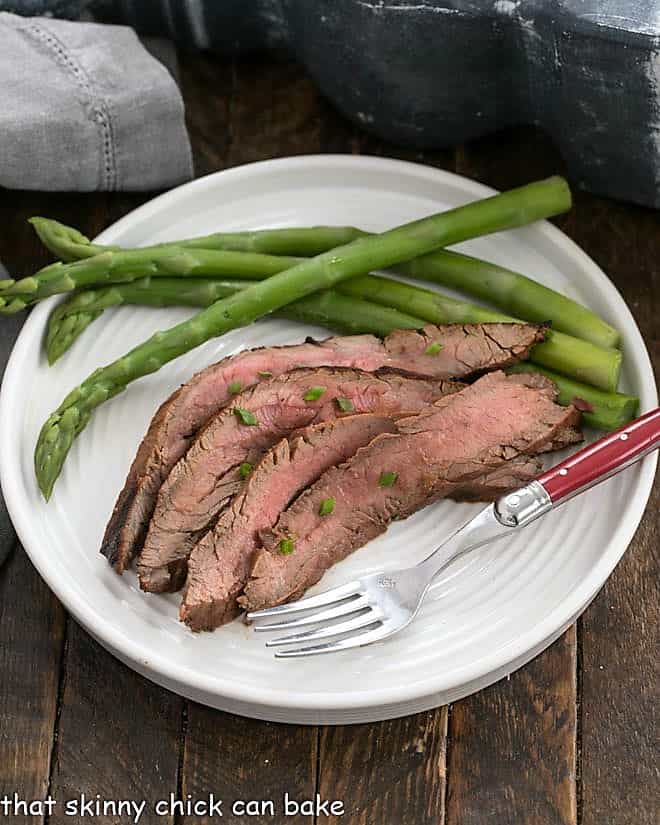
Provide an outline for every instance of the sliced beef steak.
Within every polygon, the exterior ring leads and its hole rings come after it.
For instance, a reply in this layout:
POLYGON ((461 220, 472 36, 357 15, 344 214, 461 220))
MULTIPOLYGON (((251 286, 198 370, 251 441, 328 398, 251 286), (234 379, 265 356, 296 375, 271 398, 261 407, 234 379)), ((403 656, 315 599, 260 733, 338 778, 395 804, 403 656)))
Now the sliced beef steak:
MULTIPOLYGON (((194 547, 188 561, 188 574, 180 616, 193 630, 211 630, 233 619, 240 610, 237 600, 247 580, 253 556, 258 546, 258 534, 274 525, 280 514, 299 493, 312 483, 326 470, 344 461, 382 432, 396 432, 393 419, 364 414, 310 426, 271 448, 255 468, 243 490, 222 514, 214 527, 194 547)), ((529 482, 542 472, 543 464, 537 456, 520 455, 485 475, 451 491, 451 499, 466 501, 490 501, 529 482)), ((575 441, 577 431, 571 428, 561 433, 549 447, 559 449, 575 441)))
POLYGON ((477 478, 456 486, 448 493, 447 497, 455 501, 466 502, 488 502, 496 500, 503 495, 528 483, 542 473, 543 467, 542 459, 535 455, 521 455, 506 462, 500 467, 477 478))
POLYGON ((351 367, 372 371, 386 366, 438 378, 460 377, 504 366, 526 357, 534 343, 544 339, 544 330, 537 325, 513 324, 485 324, 472 326, 427 327, 422 331, 395 331, 383 341, 369 335, 337 337, 320 342, 308 341, 298 345, 244 351, 212 365, 198 373, 165 401, 156 413, 140 446, 116 503, 102 542, 101 551, 120 574, 143 544, 161 485, 178 460, 184 455, 200 428, 231 400, 231 391, 237 385, 247 388, 270 376, 278 376, 296 367, 336 366, 351 367), (437 352, 427 352, 431 343, 438 343, 442 348, 437 352))
MULTIPOLYGON (((237 599, 247 580, 253 556, 258 546, 258 533, 272 527, 291 500, 329 468, 347 459, 381 432, 395 432, 396 427, 392 419, 368 415, 359 415, 308 427, 289 440, 283 440, 269 450, 254 471, 241 494, 234 499, 215 525, 194 548, 188 561, 188 575, 180 616, 194 631, 211 630, 233 619, 239 611, 237 599)), ((498 468, 451 491, 451 499, 467 501, 490 501, 529 482, 541 473, 543 464, 537 456, 521 455, 506 462, 498 468)), ((575 440, 574 430, 559 434, 552 446, 558 449, 575 440)))
POLYGON ((184 457, 175 466, 160 490, 144 547, 138 559, 138 572, 141 588, 153 592, 161 592, 182 586, 186 568, 181 566, 198 540, 213 524, 223 508, 242 485, 241 465, 254 463, 266 449, 299 428, 340 417, 348 412, 393 415, 420 411, 444 395, 461 387, 453 382, 416 378, 390 371, 373 373, 349 368, 298 369, 258 385, 236 396, 234 402, 208 423, 184 457))
POLYGON ((273 526, 279 515, 299 492, 311 484, 327 469, 348 459, 358 448, 367 444, 378 434, 395 431, 394 419, 367 414, 348 417, 307 427, 298 435, 281 441, 267 452, 250 477, 243 490, 223 513, 212 530, 208 532, 194 548, 188 562, 188 576, 180 615, 183 620, 195 629, 212 629, 234 618, 239 611, 237 600, 249 575, 253 554, 257 547, 259 531, 273 526))
POLYGON ((574 407, 563 408, 554 403, 554 387, 549 383, 524 375, 508 376, 498 372, 483 377, 454 396, 439 400, 430 411, 397 422, 397 434, 382 434, 345 463, 326 472, 281 515, 275 528, 262 536, 264 547, 257 551, 251 575, 239 603, 252 611, 300 597, 332 565, 383 532, 393 519, 405 518, 423 506, 484 475, 498 470, 507 462, 522 455, 538 453, 560 433, 576 425, 580 414, 574 407), (333 513, 324 519, 319 516, 319 503, 330 496, 336 501, 333 513), (291 550, 290 554, 283 555, 281 549, 291 550))
MULTIPOLYGON (((521 455, 505 463, 497 469, 481 477, 452 490, 447 497, 455 501, 470 502, 490 502, 528 483, 543 472, 543 464, 538 455, 521 455)), ((571 426, 560 431, 552 441, 541 445, 537 452, 542 453, 559 450, 578 443, 584 439, 578 427, 571 426)))

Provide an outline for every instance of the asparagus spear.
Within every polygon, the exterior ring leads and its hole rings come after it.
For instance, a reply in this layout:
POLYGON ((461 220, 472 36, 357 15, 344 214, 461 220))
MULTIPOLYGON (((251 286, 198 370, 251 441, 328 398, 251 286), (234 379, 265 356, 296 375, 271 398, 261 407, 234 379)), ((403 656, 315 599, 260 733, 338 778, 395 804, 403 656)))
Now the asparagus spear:
POLYGON ((306 323, 320 325, 343 333, 358 334, 369 333, 383 337, 396 329, 418 329, 424 325, 424 321, 406 313, 365 300, 359 300, 343 295, 335 289, 321 291, 297 300, 276 311, 277 316, 306 323))
POLYGON ((581 409, 584 423, 595 428, 606 430, 616 430, 634 418, 637 414, 639 403, 639 397, 613 392, 605 392, 572 380, 553 371, 526 362, 517 364, 509 368, 509 372, 536 372, 546 375, 556 384, 559 391, 558 402, 563 405, 574 403, 581 409))
MULTIPOLYGON (((387 328, 419 327, 426 323, 442 324, 451 323, 510 322, 518 320, 489 309, 450 298, 442 294, 383 277, 368 275, 339 285, 332 293, 335 297, 321 299, 318 294, 281 310, 278 314, 311 323, 318 323, 341 331, 382 333, 387 328), (355 299, 356 304, 353 308, 347 300, 340 309, 338 292, 355 299), (376 313, 376 304, 383 313, 396 313, 385 317, 376 313)), ((46 343, 49 364, 56 361, 103 309, 125 303, 159 306, 172 305, 209 306, 216 300, 247 286, 252 282, 204 279, 147 279, 79 293, 55 309, 49 322, 46 343)), ((536 345, 530 358, 533 362, 558 371, 580 381, 611 391, 616 389, 623 356, 619 351, 599 348, 588 342, 549 329, 545 342, 536 345)))
POLYGON ((518 317, 537 322, 551 320, 554 329, 607 348, 616 347, 620 344, 620 334, 593 312, 575 301, 523 275, 494 264, 449 250, 438 250, 430 254, 416 259, 398 268, 402 274, 463 291, 518 317))
POLYGON ((215 303, 190 319, 152 337, 112 363, 95 371, 67 396, 43 426, 35 449, 35 470, 39 486, 44 496, 48 499, 73 441, 86 425, 96 407, 125 389, 130 382, 159 369, 164 364, 212 338, 249 323, 302 297, 378 268, 393 266, 439 247, 456 243, 481 234, 486 234, 521 225, 569 209, 571 202, 570 192, 565 181, 559 177, 545 180, 410 223, 373 237, 362 238, 307 260, 215 303))
MULTIPOLYGON (((46 335, 46 352, 51 365, 67 351, 78 337, 105 309, 124 304, 155 306, 181 306, 208 307, 217 300, 247 287, 254 282, 233 280, 160 278, 153 280, 145 278, 133 282, 77 293, 56 307, 51 314, 46 335)), ((346 333, 372 333, 383 337, 397 328, 418 328, 424 325, 424 321, 397 310, 364 300, 348 298, 331 289, 298 300, 277 311, 277 315, 304 322, 322 325, 346 333)))
POLYGON ((186 278, 164 278, 153 279, 148 276, 131 282, 77 292, 63 302, 57 305, 50 315, 46 335, 46 350, 49 364, 53 364, 68 350, 83 331, 108 308, 128 304, 157 307, 170 306, 194 306, 207 307, 220 298, 234 293, 243 285, 249 285, 252 281, 186 278))
MULTIPOLYGON (((218 233, 145 247, 153 252, 173 247, 195 249, 208 249, 238 251, 277 255, 309 257, 348 243, 365 233, 353 227, 329 226, 273 229, 241 232, 218 233)), ((50 219, 36 216, 29 219, 39 237, 46 247, 62 261, 69 262, 97 255, 109 251, 119 251, 121 247, 93 244, 80 231, 50 219)))
MULTIPOLYGON (((421 280, 429 281, 465 292, 526 320, 538 322, 552 320, 553 328, 603 347, 617 347, 621 341, 619 332, 581 304, 521 274, 476 258, 448 250, 437 250, 398 267, 399 272, 421 280)), ((352 227, 311 227, 231 233, 219 233, 147 248, 155 251, 176 247, 201 247, 302 256, 314 255, 368 233, 352 227)), ((94 244, 75 229, 46 218, 35 217, 30 219, 43 243, 63 260, 75 260, 118 249, 94 244)))
MULTIPOLYGON (((452 323, 513 322, 520 320, 477 305, 459 301, 438 293, 388 278, 377 276, 358 277, 337 287, 343 293, 396 308, 435 324, 452 323)), ((618 350, 601 348, 589 342, 549 329, 545 341, 534 346, 530 358, 535 363, 560 372, 574 379, 611 392, 616 390, 622 362, 622 353, 618 350)))
MULTIPOLYGON (((55 309, 51 315, 48 332, 48 351, 51 362, 69 347, 77 335, 104 309, 126 303, 153 306, 182 305, 207 306, 219 297, 247 287, 250 283, 244 281, 185 279, 159 279, 151 284, 145 278, 135 282, 76 294, 55 309), (67 322, 73 322, 74 332, 69 332, 67 322), (80 317, 83 321, 80 331, 76 330, 80 317)), ((306 323, 317 323, 338 331, 358 333, 370 332, 382 336, 397 328, 420 328, 426 321, 359 298, 345 296, 334 290, 327 290, 298 300, 276 313, 306 323)), ((589 406, 583 413, 585 423, 598 429, 614 430, 636 417, 639 398, 634 396, 605 392, 581 383, 531 362, 525 362, 510 368, 512 372, 540 372, 553 380, 559 389, 559 404, 567 405, 576 401, 582 407, 589 406)), ((478 316, 455 312, 457 302, 450 301, 445 306, 445 311, 454 310, 454 321, 465 323, 478 316)))
POLYGON ((172 246, 159 250, 148 249, 108 250, 98 255, 66 264, 59 262, 45 267, 33 276, 21 279, 0 290, 0 314, 13 314, 51 295, 65 293, 88 286, 106 283, 128 282, 144 276, 158 277, 177 276, 182 277, 212 275, 218 276, 227 275, 237 278, 267 277, 292 267, 299 263, 299 258, 220 250, 190 249, 172 246))

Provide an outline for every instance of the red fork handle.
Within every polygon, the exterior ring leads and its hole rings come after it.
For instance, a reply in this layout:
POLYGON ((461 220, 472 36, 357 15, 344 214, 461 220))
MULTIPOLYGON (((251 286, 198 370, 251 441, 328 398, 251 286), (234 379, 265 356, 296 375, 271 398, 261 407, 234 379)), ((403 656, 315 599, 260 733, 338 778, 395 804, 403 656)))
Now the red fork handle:
POLYGON ((660 408, 656 408, 618 430, 590 444, 543 474, 536 480, 544 486, 554 506, 614 475, 660 446, 660 408))

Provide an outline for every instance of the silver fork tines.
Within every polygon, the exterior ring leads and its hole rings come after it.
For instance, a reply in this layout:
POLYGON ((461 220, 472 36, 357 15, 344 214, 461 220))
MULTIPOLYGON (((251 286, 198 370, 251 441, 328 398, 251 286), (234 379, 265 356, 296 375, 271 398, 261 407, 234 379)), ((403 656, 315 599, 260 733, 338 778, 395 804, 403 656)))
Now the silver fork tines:
POLYGON ((249 613, 247 617, 249 622, 254 622, 256 631, 275 631, 305 628, 301 632, 275 638, 266 642, 267 648, 329 639, 321 645, 314 645, 274 652, 277 658, 288 658, 327 653, 365 645, 386 638, 406 624, 412 617, 415 608, 401 603, 401 593, 390 587, 390 580, 381 574, 360 579, 311 597, 277 607, 249 613), (269 619, 280 619, 274 622, 259 623, 269 619))
POLYGON ((384 640, 406 627, 416 614, 433 577, 459 555, 494 539, 508 534, 513 528, 500 522, 491 505, 458 530, 421 563, 413 567, 371 574, 319 594, 276 607, 250 613, 247 620, 255 623, 255 629, 262 632, 296 630, 300 632, 276 637, 266 643, 268 647, 281 647, 297 644, 302 646, 292 649, 276 650, 275 655, 279 658, 299 657, 345 650, 384 640))
POLYGON ((271 608, 267 608, 254 612, 247 612, 247 622, 263 618, 278 617, 334 603, 343 598, 347 598, 360 592, 360 582, 356 580, 332 589, 323 593, 271 608))
POLYGON ((307 630, 300 633, 275 638, 266 642, 266 647, 271 647, 300 642, 316 641, 338 636, 368 627, 372 625, 380 625, 382 617, 380 611, 370 608, 347 620, 336 624, 324 626, 316 629, 307 630))
POLYGON ((356 634, 345 639, 314 646, 281 651, 279 650, 275 652, 276 658, 294 658, 335 652, 368 645, 374 642, 381 641, 397 631, 385 625, 383 625, 372 630, 356 634))
POLYGON ((362 611, 370 607, 368 598, 364 595, 356 595, 358 597, 340 601, 337 606, 319 610, 299 618, 295 618, 279 622, 258 625, 254 628, 257 632, 262 631, 287 630, 327 621, 331 621, 348 615, 358 611, 362 611))

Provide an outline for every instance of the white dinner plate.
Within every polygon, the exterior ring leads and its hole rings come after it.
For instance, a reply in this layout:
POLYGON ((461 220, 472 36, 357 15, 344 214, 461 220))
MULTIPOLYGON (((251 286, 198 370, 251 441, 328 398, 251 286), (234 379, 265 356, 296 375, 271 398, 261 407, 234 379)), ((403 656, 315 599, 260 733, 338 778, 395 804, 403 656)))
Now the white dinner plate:
MULTIPOLYGON (((265 320, 212 341, 140 381, 99 409, 72 449, 49 504, 38 493, 32 465, 33 448, 41 424, 66 393, 96 367, 114 359, 158 329, 165 328, 191 314, 189 310, 127 307, 106 312, 53 368, 48 368, 42 347, 43 334, 54 299, 35 308, 17 342, 6 372, 0 400, 1 480, 7 504, 22 543, 43 578, 79 622, 106 648, 147 678, 202 703, 252 717, 298 723, 342 723, 385 719, 423 710, 460 698, 493 682, 530 660, 563 632, 593 598, 623 554, 636 529, 650 493, 657 457, 653 456, 562 507, 507 542, 484 548, 458 563, 434 586, 414 624, 389 642, 328 656, 279 662, 240 620, 211 634, 193 634, 177 621, 178 597, 141 594, 133 573, 118 578, 98 552, 102 533, 133 456, 155 409, 168 394, 202 367, 242 348, 302 341, 306 335, 324 336, 325 330, 282 320, 265 320)), ((205 177, 152 200, 102 233, 98 242, 136 246, 216 231, 292 225, 353 224, 376 232, 493 193, 488 188, 455 175, 419 165, 371 157, 309 156, 253 164, 205 177)), ((640 394, 642 412, 658 403, 649 357, 638 329, 621 296, 596 264, 556 228, 544 222, 529 227, 476 240, 463 245, 473 254, 516 269, 587 304, 622 331, 624 346, 623 390, 640 394)), ((320 585, 323 589, 369 571, 413 563, 480 507, 443 501, 402 522, 331 570, 320 585)))

